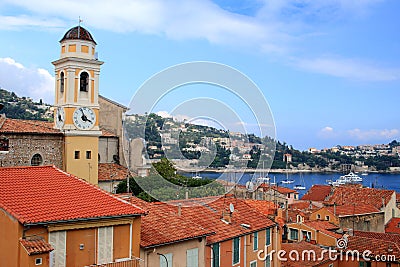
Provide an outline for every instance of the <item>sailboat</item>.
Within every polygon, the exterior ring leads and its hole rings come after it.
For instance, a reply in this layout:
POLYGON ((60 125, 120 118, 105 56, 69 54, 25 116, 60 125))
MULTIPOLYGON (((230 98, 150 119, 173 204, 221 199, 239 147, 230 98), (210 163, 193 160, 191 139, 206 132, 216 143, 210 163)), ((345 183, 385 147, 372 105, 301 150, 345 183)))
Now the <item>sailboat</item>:
POLYGON ((298 190, 304 190, 306 189, 304 179, 302 175, 302 173, 300 173, 300 183, 302 184, 298 184, 293 187, 293 189, 298 190))
POLYGON ((198 174, 197 170, 196 173, 193 177, 192 175, 192 179, 202 179, 202 177, 198 174))
POLYGON ((286 168, 286 180, 283 180, 282 183, 285 184, 290 184, 294 183, 294 180, 290 179, 289 181, 288 175, 288 171, 286 168))

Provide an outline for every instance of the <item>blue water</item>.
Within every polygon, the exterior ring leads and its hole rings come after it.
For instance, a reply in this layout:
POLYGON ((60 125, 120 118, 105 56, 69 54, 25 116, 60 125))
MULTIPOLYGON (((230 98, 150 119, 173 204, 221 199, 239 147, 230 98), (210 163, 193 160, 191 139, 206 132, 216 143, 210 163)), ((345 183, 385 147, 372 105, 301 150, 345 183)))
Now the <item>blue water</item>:
MULTIPOLYGON (((287 175, 289 180, 294 180, 293 184, 284 184, 278 183, 286 179, 286 174, 282 173, 271 173, 268 175, 271 179, 271 183, 275 179, 279 186, 287 187, 293 189, 294 186, 298 184, 306 186, 306 190, 297 190, 300 194, 300 198, 313 184, 327 184, 327 180, 336 180, 343 174, 337 173, 328 173, 330 174, 322 173, 296 173, 287 175)), ((363 186, 372 187, 393 190, 400 193, 400 174, 386 174, 370 173, 366 176, 358 175, 363 178, 363 186)), ((202 172, 198 174, 204 178, 217 179, 217 178, 234 182, 240 178, 239 184, 244 184, 251 179, 254 178, 260 177, 260 174, 246 173, 242 174, 226 173, 202 172)), ((183 175, 192 176, 194 175, 189 173, 183 175)))

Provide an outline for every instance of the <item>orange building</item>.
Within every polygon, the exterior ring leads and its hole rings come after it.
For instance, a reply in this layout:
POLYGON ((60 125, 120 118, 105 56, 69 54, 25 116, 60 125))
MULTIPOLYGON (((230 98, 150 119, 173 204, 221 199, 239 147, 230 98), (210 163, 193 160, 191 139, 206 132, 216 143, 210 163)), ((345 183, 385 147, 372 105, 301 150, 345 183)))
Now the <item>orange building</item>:
POLYGON ((1 265, 9 267, 44 266, 89 266, 93 265, 134 267, 138 266, 140 239, 141 215, 145 214, 144 210, 115 197, 93 185, 70 174, 64 172, 53 166, 42 166, 38 167, 16 167, 0 168, 0 253, 1 265))

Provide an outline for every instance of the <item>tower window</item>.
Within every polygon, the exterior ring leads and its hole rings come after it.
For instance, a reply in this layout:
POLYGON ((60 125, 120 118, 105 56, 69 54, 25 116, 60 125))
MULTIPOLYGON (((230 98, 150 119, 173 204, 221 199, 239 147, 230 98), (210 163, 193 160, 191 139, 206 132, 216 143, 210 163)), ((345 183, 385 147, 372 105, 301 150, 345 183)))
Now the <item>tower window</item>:
POLYGON ((89 76, 87 72, 82 72, 80 75, 80 91, 88 92, 89 78, 89 76))
POLYGON ((31 166, 37 166, 42 165, 43 161, 43 159, 41 155, 39 154, 35 154, 31 159, 31 166))
POLYGON ((8 138, 4 136, 0 136, 0 151, 4 152, 8 152, 9 150, 9 140, 8 138))
POLYGON ((60 92, 63 93, 64 91, 64 72, 61 72, 60 77, 60 92))
POLYGON ((74 155, 74 159, 80 159, 80 151, 75 151, 74 155))
POLYGON ((86 159, 91 159, 91 151, 86 151, 86 159))

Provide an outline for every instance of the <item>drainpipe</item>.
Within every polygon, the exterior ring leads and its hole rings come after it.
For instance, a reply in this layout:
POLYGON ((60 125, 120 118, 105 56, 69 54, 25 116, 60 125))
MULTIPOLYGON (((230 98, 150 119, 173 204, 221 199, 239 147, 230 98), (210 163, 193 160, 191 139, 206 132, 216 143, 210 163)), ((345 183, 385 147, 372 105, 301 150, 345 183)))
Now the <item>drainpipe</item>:
POLYGON ((243 250, 244 254, 243 261, 244 259, 243 267, 246 267, 247 266, 247 262, 246 261, 247 257, 245 256, 247 256, 247 252, 246 241, 247 237, 246 239, 247 236, 245 234, 244 239, 244 245, 243 250))

